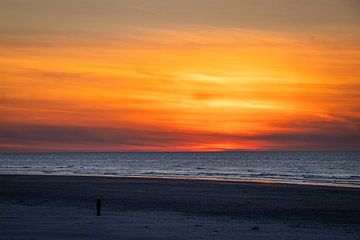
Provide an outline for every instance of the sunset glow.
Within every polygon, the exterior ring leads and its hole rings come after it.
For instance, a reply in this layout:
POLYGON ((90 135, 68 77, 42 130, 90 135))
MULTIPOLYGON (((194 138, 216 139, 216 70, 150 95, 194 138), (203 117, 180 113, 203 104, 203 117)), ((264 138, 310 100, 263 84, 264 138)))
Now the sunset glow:
MULTIPOLYGON (((102 15, 96 19, 87 13, 79 16, 74 25, 66 20, 58 22, 44 13, 32 22, 25 25, 25 12, 19 11, 23 18, 18 24, 0 22, 0 116, 0 151, 76 151, 80 150, 113 151, 186 151, 241 150, 354 150, 360 148, 360 18, 354 17, 346 22, 316 24, 316 20, 296 29, 271 27, 276 24, 269 22, 269 26, 235 26, 229 16, 221 25, 208 22, 199 23, 176 18, 175 9, 163 9, 167 1, 154 1, 153 5, 143 1, 125 2, 120 6, 109 0, 107 7, 139 14, 140 23, 133 20, 120 20, 115 24, 112 15, 102 15), (170 24, 156 26, 162 19, 170 24), (84 19, 93 21, 85 24, 84 19)), ((343 9, 338 14, 351 15, 351 3, 344 0, 343 9)), ((1 12, 12 12, 10 1, 0 2, 1 12)), ((44 6, 33 6, 34 12, 53 7, 44 2, 44 6)), ((96 12, 95 1, 90 1, 89 8, 96 12)), ((62 8, 64 17, 73 13, 65 13, 66 0, 62 8)), ((1 15, 11 23, 10 14, 1 15)), ((187 7, 193 7, 186 0, 187 7)))

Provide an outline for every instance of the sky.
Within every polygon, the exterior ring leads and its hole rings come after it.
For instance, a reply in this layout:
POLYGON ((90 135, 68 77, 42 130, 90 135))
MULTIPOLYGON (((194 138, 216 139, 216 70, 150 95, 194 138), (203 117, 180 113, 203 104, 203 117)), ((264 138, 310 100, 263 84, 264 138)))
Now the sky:
POLYGON ((53 151, 216 151, 239 150, 360 150, 360 0, 180 0, 0 0, 0 152, 53 151))

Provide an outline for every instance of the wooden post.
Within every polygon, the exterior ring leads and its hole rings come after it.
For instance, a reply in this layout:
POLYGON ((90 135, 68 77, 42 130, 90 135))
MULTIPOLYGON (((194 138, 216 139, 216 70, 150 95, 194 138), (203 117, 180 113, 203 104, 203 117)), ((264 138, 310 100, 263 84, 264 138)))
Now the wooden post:
POLYGON ((97 199, 96 204, 96 215, 99 216, 101 215, 101 199, 97 199))

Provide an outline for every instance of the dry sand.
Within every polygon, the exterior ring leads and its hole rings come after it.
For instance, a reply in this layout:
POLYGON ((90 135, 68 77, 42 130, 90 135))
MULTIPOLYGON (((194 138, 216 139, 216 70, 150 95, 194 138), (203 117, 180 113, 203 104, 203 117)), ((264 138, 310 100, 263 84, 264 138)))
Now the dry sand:
POLYGON ((0 239, 203 239, 360 239, 360 189, 318 186, 308 186, 285 184, 274 184, 161 179, 94 177, 0 175, 0 239), (102 217, 95 216, 96 198, 102 198, 102 217))

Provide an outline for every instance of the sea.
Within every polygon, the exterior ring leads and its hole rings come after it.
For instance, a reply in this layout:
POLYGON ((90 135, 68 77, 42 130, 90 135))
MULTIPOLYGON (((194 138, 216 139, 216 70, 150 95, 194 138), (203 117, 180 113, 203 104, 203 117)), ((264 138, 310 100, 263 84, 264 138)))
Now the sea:
POLYGON ((353 151, 327 152, 303 151, 299 152, 289 151, 242 151, 234 152, 227 152, 109 152, 29 153, 0 153, 0 174, 61 175, 111 176, 116 177, 149 177, 222 180, 271 182, 279 182, 301 184, 330 185, 351 186, 360 187, 360 152, 353 151))

